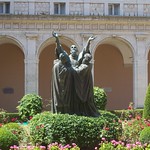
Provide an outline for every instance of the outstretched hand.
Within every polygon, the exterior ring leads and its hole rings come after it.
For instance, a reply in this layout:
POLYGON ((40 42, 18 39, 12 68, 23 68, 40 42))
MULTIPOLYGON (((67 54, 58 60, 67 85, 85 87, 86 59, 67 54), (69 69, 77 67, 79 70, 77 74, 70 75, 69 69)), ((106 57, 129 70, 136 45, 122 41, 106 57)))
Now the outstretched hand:
POLYGON ((58 35, 54 30, 52 33, 53 37, 57 38, 58 36, 58 35))
POLYGON ((91 41, 95 39, 97 37, 91 36, 91 38, 90 36, 88 40, 91 41))

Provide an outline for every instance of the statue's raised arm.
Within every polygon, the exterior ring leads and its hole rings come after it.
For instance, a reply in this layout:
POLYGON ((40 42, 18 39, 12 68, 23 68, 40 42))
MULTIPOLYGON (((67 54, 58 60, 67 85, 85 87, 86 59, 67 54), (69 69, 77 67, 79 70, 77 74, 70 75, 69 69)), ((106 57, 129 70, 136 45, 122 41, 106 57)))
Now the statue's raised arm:
POLYGON ((60 53, 64 53, 62 52, 64 51, 61 45, 59 40, 58 35, 54 30, 52 33, 53 37, 55 37, 56 41, 56 46, 57 44, 56 49, 56 56, 59 58, 60 53))
POLYGON ((92 36, 90 37, 89 38, 83 50, 85 53, 91 53, 90 50, 90 45, 91 41, 92 41, 97 37, 92 36))
POLYGON ((78 59, 79 65, 80 65, 84 57, 84 54, 87 53, 91 54, 90 47, 91 40, 92 41, 97 37, 93 36, 90 36, 89 39, 88 39, 86 44, 80 54, 79 53, 78 59))

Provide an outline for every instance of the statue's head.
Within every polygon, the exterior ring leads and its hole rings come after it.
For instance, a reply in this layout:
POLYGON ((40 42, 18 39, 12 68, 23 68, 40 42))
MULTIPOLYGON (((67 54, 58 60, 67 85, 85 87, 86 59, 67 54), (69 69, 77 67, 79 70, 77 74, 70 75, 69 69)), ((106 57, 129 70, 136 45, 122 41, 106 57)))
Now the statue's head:
POLYGON ((75 57, 76 56, 78 55, 78 50, 76 46, 77 45, 71 45, 70 50, 70 54, 75 57))
POLYGON ((67 59, 65 54, 64 53, 60 53, 59 58, 63 64, 67 62, 67 59))
POLYGON ((59 60, 61 60, 62 64, 68 64, 66 65, 70 66, 70 60, 68 54, 65 52, 63 52, 59 54, 59 60))
POLYGON ((85 64, 89 64, 89 63, 92 59, 92 58, 91 54, 87 53, 83 55, 85 56, 84 57, 82 63, 85 64))

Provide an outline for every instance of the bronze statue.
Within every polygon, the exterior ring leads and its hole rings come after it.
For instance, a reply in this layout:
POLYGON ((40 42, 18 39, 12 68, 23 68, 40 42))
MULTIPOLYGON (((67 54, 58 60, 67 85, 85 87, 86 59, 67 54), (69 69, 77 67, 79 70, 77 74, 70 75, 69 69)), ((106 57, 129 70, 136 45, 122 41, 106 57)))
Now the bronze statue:
POLYGON ((86 45, 80 54, 78 56, 78 51, 75 45, 70 46, 70 53, 72 54, 68 55, 67 53, 62 47, 59 41, 57 33, 53 32, 53 37, 57 38, 56 39, 56 58, 57 58, 54 62, 54 64, 52 72, 52 94, 51 92, 52 98, 52 109, 53 113, 62 113, 75 114, 79 115, 96 117, 100 115, 94 103, 93 86, 93 81, 91 72, 92 66, 90 62, 92 58, 92 56, 89 48, 90 44, 91 41, 95 39, 95 37, 91 36, 88 40, 86 45))
POLYGON ((68 55, 62 48, 60 43, 59 42, 58 36, 57 33, 53 32, 53 35, 56 39, 56 45, 57 43, 56 52, 55 51, 57 60, 54 60, 54 65, 52 71, 52 84, 51 82, 52 89, 51 93, 52 97, 52 111, 55 113, 70 113, 70 100, 74 99, 73 98, 72 94, 73 80, 71 63, 68 55))

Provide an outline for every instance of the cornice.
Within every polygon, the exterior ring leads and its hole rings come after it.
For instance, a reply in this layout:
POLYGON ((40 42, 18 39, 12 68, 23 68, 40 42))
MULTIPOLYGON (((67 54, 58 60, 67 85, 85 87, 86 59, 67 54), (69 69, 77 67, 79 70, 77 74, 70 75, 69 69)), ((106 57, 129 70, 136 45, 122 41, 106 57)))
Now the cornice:
POLYGON ((5 14, 1 14, 0 16, 0 20, 19 20, 17 21, 22 20, 20 21, 29 20, 36 20, 41 21, 39 20, 46 21, 51 21, 49 20, 54 21, 63 21, 70 20, 74 21, 81 20, 87 21, 92 20, 100 20, 111 21, 109 20, 116 21, 123 21, 121 20, 128 21, 150 21, 150 17, 146 17, 142 16, 144 17, 139 16, 141 17, 133 16, 96 16, 92 15, 88 16, 72 15, 14 15, 8 14, 10 15, 5 14))
POLYGON ((150 31, 150 18, 146 17, 133 17, 113 16, 60 16, 40 15, 0 15, 0 30, 4 29, 9 30, 24 30, 28 29, 41 30, 53 29, 66 30, 119 30, 126 31, 124 30, 141 31, 150 31))

